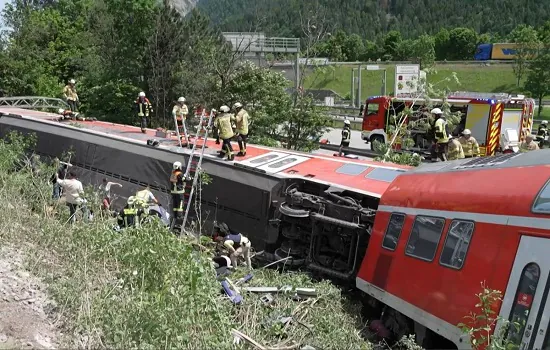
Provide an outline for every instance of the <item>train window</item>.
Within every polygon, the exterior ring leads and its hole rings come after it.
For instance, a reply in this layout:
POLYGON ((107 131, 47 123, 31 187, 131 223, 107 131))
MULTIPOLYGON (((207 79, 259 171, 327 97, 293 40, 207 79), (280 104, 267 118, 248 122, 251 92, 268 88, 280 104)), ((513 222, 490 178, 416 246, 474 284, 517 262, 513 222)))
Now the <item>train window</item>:
POLYGON ((509 318, 510 323, 516 325, 516 327, 509 327, 506 337, 510 344, 511 345, 518 345, 521 343, 532 304, 538 284, 540 275, 540 267, 535 263, 530 263, 525 266, 522 272, 517 291, 514 299, 514 303, 511 310, 509 318))
POLYGON ((532 211, 535 213, 550 214, 550 180, 549 180, 542 189, 536 198, 534 203, 533 206, 532 211))
POLYGON ((350 163, 349 164, 345 164, 336 170, 337 173, 349 175, 354 175, 352 176, 358 175, 362 173, 370 167, 358 164, 350 163))
POLYGON ((392 169, 380 168, 374 168, 373 170, 368 173, 364 178, 387 182, 391 182, 400 174, 406 172, 403 170, 392 169))
POLYGON ((267 167, 272 168, 278 168, 291 163, 297 160, 297 158, 293 158, 291 157, 289 158, 285 158, 281 160, 271 164, 267 167))
POLYGON ((392 213, 388 224, 382 245, 385 248, 392 251, 396 249, 402 230, 404 224, 405 218, 405 214, 397 213, 392 213))
POLYGON ((440 264, 449 267, 456 269, 461 269, 463 265, 474 229, 474 223, 469 221, 453 220, 450 225, 445 241, 442 253, 440 259, 440 264))
POLYGON ((250 161, 251 164, 262 163, 270 161, 279 157, 281 156, 277 154, 273 154, 269 155, 269 154, 267 155, 250 161))
POLYGON ((406 255, 412 256, 424 260, 429 261, 433 261, 445 224, 445 219, 436 217, 422 216, 418 215, 416 218, 410 235, 407 244, 406 251, 406 255))

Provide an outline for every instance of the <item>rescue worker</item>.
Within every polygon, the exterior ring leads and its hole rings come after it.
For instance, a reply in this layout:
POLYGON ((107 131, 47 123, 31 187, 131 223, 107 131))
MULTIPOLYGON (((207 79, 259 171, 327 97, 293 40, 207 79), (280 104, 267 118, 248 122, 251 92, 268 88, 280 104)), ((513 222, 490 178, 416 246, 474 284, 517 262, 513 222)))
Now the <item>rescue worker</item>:
POLYGON ((51 180, 53 187, 52 199, 56 200, 60 198, 62 193, 62 187, 57 181, 57 179, 65 179, 67 175, 68 169, 68 165, 66 164, 60 163, 59 159, 55 158, 55 165, 57 166, 57 170, 55 174, 52 175, 51 180))
POLYGON ((239 233, 233 231, 229 229, 228 225, 224 223, 215 224, 215 228, 216 228, 214 240, 218 242, 223 242, 224 247, 229 251, 230 255, 231 264, 234 268, 238 266, 237 258, 242 255, 245 259, 247 267, 250 269, 252 268, 250 254, 251 243, 249 239, 243 235, 239 233))
POLYGON ((173 170, 171 174, 170 181, 172 200, 173 219, 177 221, 182 220, 183 216, 185 192, 185 179, 184 174, 182 170, 182 163, 178 161, 173 163, 173 170))
POLYGON ((351 125, 350 121, 347 119, 344 120, 344 126, 341 133, 341 142, 339 150, 338 156, 342 156, 343 152, 344 156, 348 154, 347 151, 348 146, 349 148, 351 137, 351 128, 350 130, 351 125))
MULTIPOLYGON (((425 135, 425 139, 431 144, 430 149, 431 157, 430 157, 433 162, 437 159, 437 146, 435 134, 435 124, 436 122, 439 118, 441 114, 434 114, 432 113, 433 120, 429 123, 429 127, 425 135)), ((440 110, 436 108, 435 108, 431 111, 434 112, 439 112, 440 110)), ((426 109, 424 113, 428 114, 432 114, 426 109)))
POLYGON ((140 125, 142 133, 145 133, 148 125, 148 119, 150 115, 153 111, 152 105, 146 96, 144 92, 140 92, 136 101, 135 102, 135 106, 137 114, 140 119, 140 125))
POLYGON ((448 144, 448 149, 447 160, 452 161, 450 160, 464 159, 465 157, 462 145, 457 139, 452 136, 451 135, 448 144))
POLYGON ((77 104, 79 103, 79 99, 76 90, 75 85, 76 83, 74 79, 70 79, 67 85, 64 87, 63 94, 66 100, 69 105, 71 112, 75 113, 78 111, 77 104))
POLYGON ((182 146, 188 146, 189 136, 187 131, 186 120, 188 116, 188 108, 186 104, 186 99, 183 97, 179 97, 174 107, 173 106, 172 114, 174 118, 176 126, 178 130, 182 146))
POLYGON ((235 125, 236 127, 237 139, 239 147, 239 151, 236 156, 246 156, 246 149, 248 133, 249 120, 249 116, 246 110, 243 109, 243 105, 239 102, 236 102, 233 107, 236 112, 234 119, 235 125))
POLYGON ((149 186, 146 187, 146 188, 137 192, 134 197, 135 197, 136 203, 136 207, 143 210, 143 211, 147 216, 149 213, 149 206, 153 203, 160 206, 160 204, 151 191, 149 186))
POLYGON ((219 136, 222 140, 222 149, 219 155, 220 159, 226 156, 229 161, 234 159, 233 151, 231 143, 231 139, 234 135, 233 130, 231 124, 231 119, 230 108, 224 104, 220 109, 221 114, 216 118, 215 125, 218 128, 219 136))
POLYGON ((435 124, 436 149, 436 154, 439 159, 446 162, 446 156, 449 139, 449 130, 448 124, 445 117, 443 113, 440 108, 435 108, 430 112, 435 115, 436 120, 434 126, 435 124))
POLYGON ((67 205, 70 211, 70 216, 69 221, 73 224, 76 220, 76 212, 79 208, 83 213, 83 217, 86 221, 89 217, 89 213, 86 205, 87 201, 83 198, 84 192, 82 183, 78 180, 76 174, 71 171, 68 174, 67 179, 60 179, 56 172, 56 182, 62 186, 67 205))
POLYGON ((530 135, 527 135, 525 141, 521 142, 520 147, 519 145, 520 152, 526 152, 535 150, 539 150, 539 146, 534 142, 534 137, 532 134, 528 134, 530 135))
POLYGON ((220 143, 219 131, 218 128, 214 125, 216 124, 216 120, 218 115, 218 111, 216 109, 212 109, 213 116, 212 121, 212 129, 213 137, 215 138, 215 142, 218 146, 220 143))
POLYGON ((140 223, 140 218, 143 213, 141 209, 136 207, 136 200, 134 196, 130 196, 127 201, 126 206, 119 212, 118 219, 118 223, 119 227, 126 227, 135 226, 139 227, 140 223))
POLYGON ((113 185, 118 186, 122 188, 122 184, 114 182, 110 182, 106 179, 108 178, 103 178, 102 183, 99 187, 99 189, 102 194, 103 199, 102 200, 102 209, 107 210, 111 209, 110 208, 111 200, 111 188, 113 185))
POLYGON ((468 129, 464 129, 462 133, 462 135, 458 140, 461 144, 463 149, 465 158, 479 157, 480 153, 479 144, 475 138, 471 136, 471 131, 468 129))
POLYGON ((549 132, 547 128, 548 122, 547 120, 543 120, 539 126, 537 133, 536 140, 538 144, 541 149, 545 146, 544 145, 548 140, 549 132))

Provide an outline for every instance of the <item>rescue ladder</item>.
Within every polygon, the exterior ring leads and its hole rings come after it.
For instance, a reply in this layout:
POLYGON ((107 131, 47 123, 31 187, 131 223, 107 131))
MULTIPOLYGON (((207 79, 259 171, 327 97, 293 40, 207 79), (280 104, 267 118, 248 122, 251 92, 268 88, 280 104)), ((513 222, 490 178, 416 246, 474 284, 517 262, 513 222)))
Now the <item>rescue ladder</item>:
POLYGON ((204 125, 203 121, 205 117, 205 110, 203 107, 197 129, 197 134, 194 139, 184 177, 186 182, 189 182, 192 178, 192 184, 189 186, 186 185, 186 190, 189 189, 189 195, 184 195, 185 214, 180 229, 180 235, 184 234, 184 228, 188 218, 194 192, 197 182, 201 172, 201 167, 208 138, 208 130, 212 121, 212 118, 214 114, 213 110, 210 111, 208 118, 208 122, 204 125), (201 132, 204 132, 204 139, 199 156, 197 161, 194 161, 198 138, 199 140, 201 132))

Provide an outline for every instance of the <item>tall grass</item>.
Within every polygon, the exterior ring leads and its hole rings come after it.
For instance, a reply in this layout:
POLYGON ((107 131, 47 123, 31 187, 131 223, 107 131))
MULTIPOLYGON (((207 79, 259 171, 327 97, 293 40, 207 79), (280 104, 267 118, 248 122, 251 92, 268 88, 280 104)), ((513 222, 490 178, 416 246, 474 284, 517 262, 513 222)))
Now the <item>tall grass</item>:
MULTIPOLYGON (((27 251, 29 268, 43 278, 58 306, 56 313, 64 322, 67 347, 106 348, 141 348, 148 349, 171 348, 206 349, 227 349, 236 347, 231 330, 236 329, 268 348, 291 349, 307 345, 328 349, 370 349, 372 345, 360 337, 363 323, 359 317, 360 307, 342 297, 339 290, 327 282, 315 283, 303 274, 284 274, 262 269, 254 271, 255 276, 249 285, 316 287, 319 296, 306 301, 296 300, 290 295, 276 295, 274 305, 266 306, 260 300, 260 295, 245 294, 243 305, 234 306, 223 295, 207 254, 188 241, 176 237, 158 222, 136 229, 128 229, 118 233, 112 230, 113 219, 102 218, 86 223, 67 224, 68 209, 51 202, 51 185, 48 179, 55 170, 50 166, 40 163, 38 175, 27 165, 23 165, 24 152, 35 140, 14 134, 4 141, 0 141, 0 195, 4 200, 0 201, 0 244, 15 243, 27 251), (292 317, 293 321, 285 325, 278 322, 283 317, 292 317)), ((232 280, 244 275, 246 271, 237 271, 232 280)))

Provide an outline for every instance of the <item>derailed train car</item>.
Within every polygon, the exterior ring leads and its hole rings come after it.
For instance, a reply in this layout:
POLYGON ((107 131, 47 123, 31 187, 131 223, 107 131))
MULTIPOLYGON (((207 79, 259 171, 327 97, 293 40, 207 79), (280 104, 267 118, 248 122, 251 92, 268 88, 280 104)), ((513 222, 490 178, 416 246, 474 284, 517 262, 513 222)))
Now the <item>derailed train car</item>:
MULTIPOLYGON (((245 156, 231 163, 216 157, 218 145, 208 141, 202 167, 213 181, 202 188, 202 209, 207 231, 214 220, 227 222, 229 226, 251 238, 256 251, 264 251, 262 257, 270 261, 291 255, 288 265, 307 266, 326 275, 353 282, 365 251, 379 198, 393 179, 409 168, 403 166, 323 156, 249 145, 245 156)), ((159 147, 148 146, 145 141, 155 137, 155 130, 148 130, 144 136, 138 128, 102 122, 59 122, 56 114, 9 108, 0 108, 0 133, 3 137, 12 130, 37 134, 36 153, 48 157, 60 157, 71 149, 74 156, 70 161, 76 168, 83 183, 99 185, 102 178, 123 183, 123 189, 114 189, 121 200, 112 202, 114 207, 124 205, 125 199, 147 184, 166 208, 170 206, 169 177, 174 160, 187 164, 190 150, 178 149, 176 140, 159 138, 159 147)))

